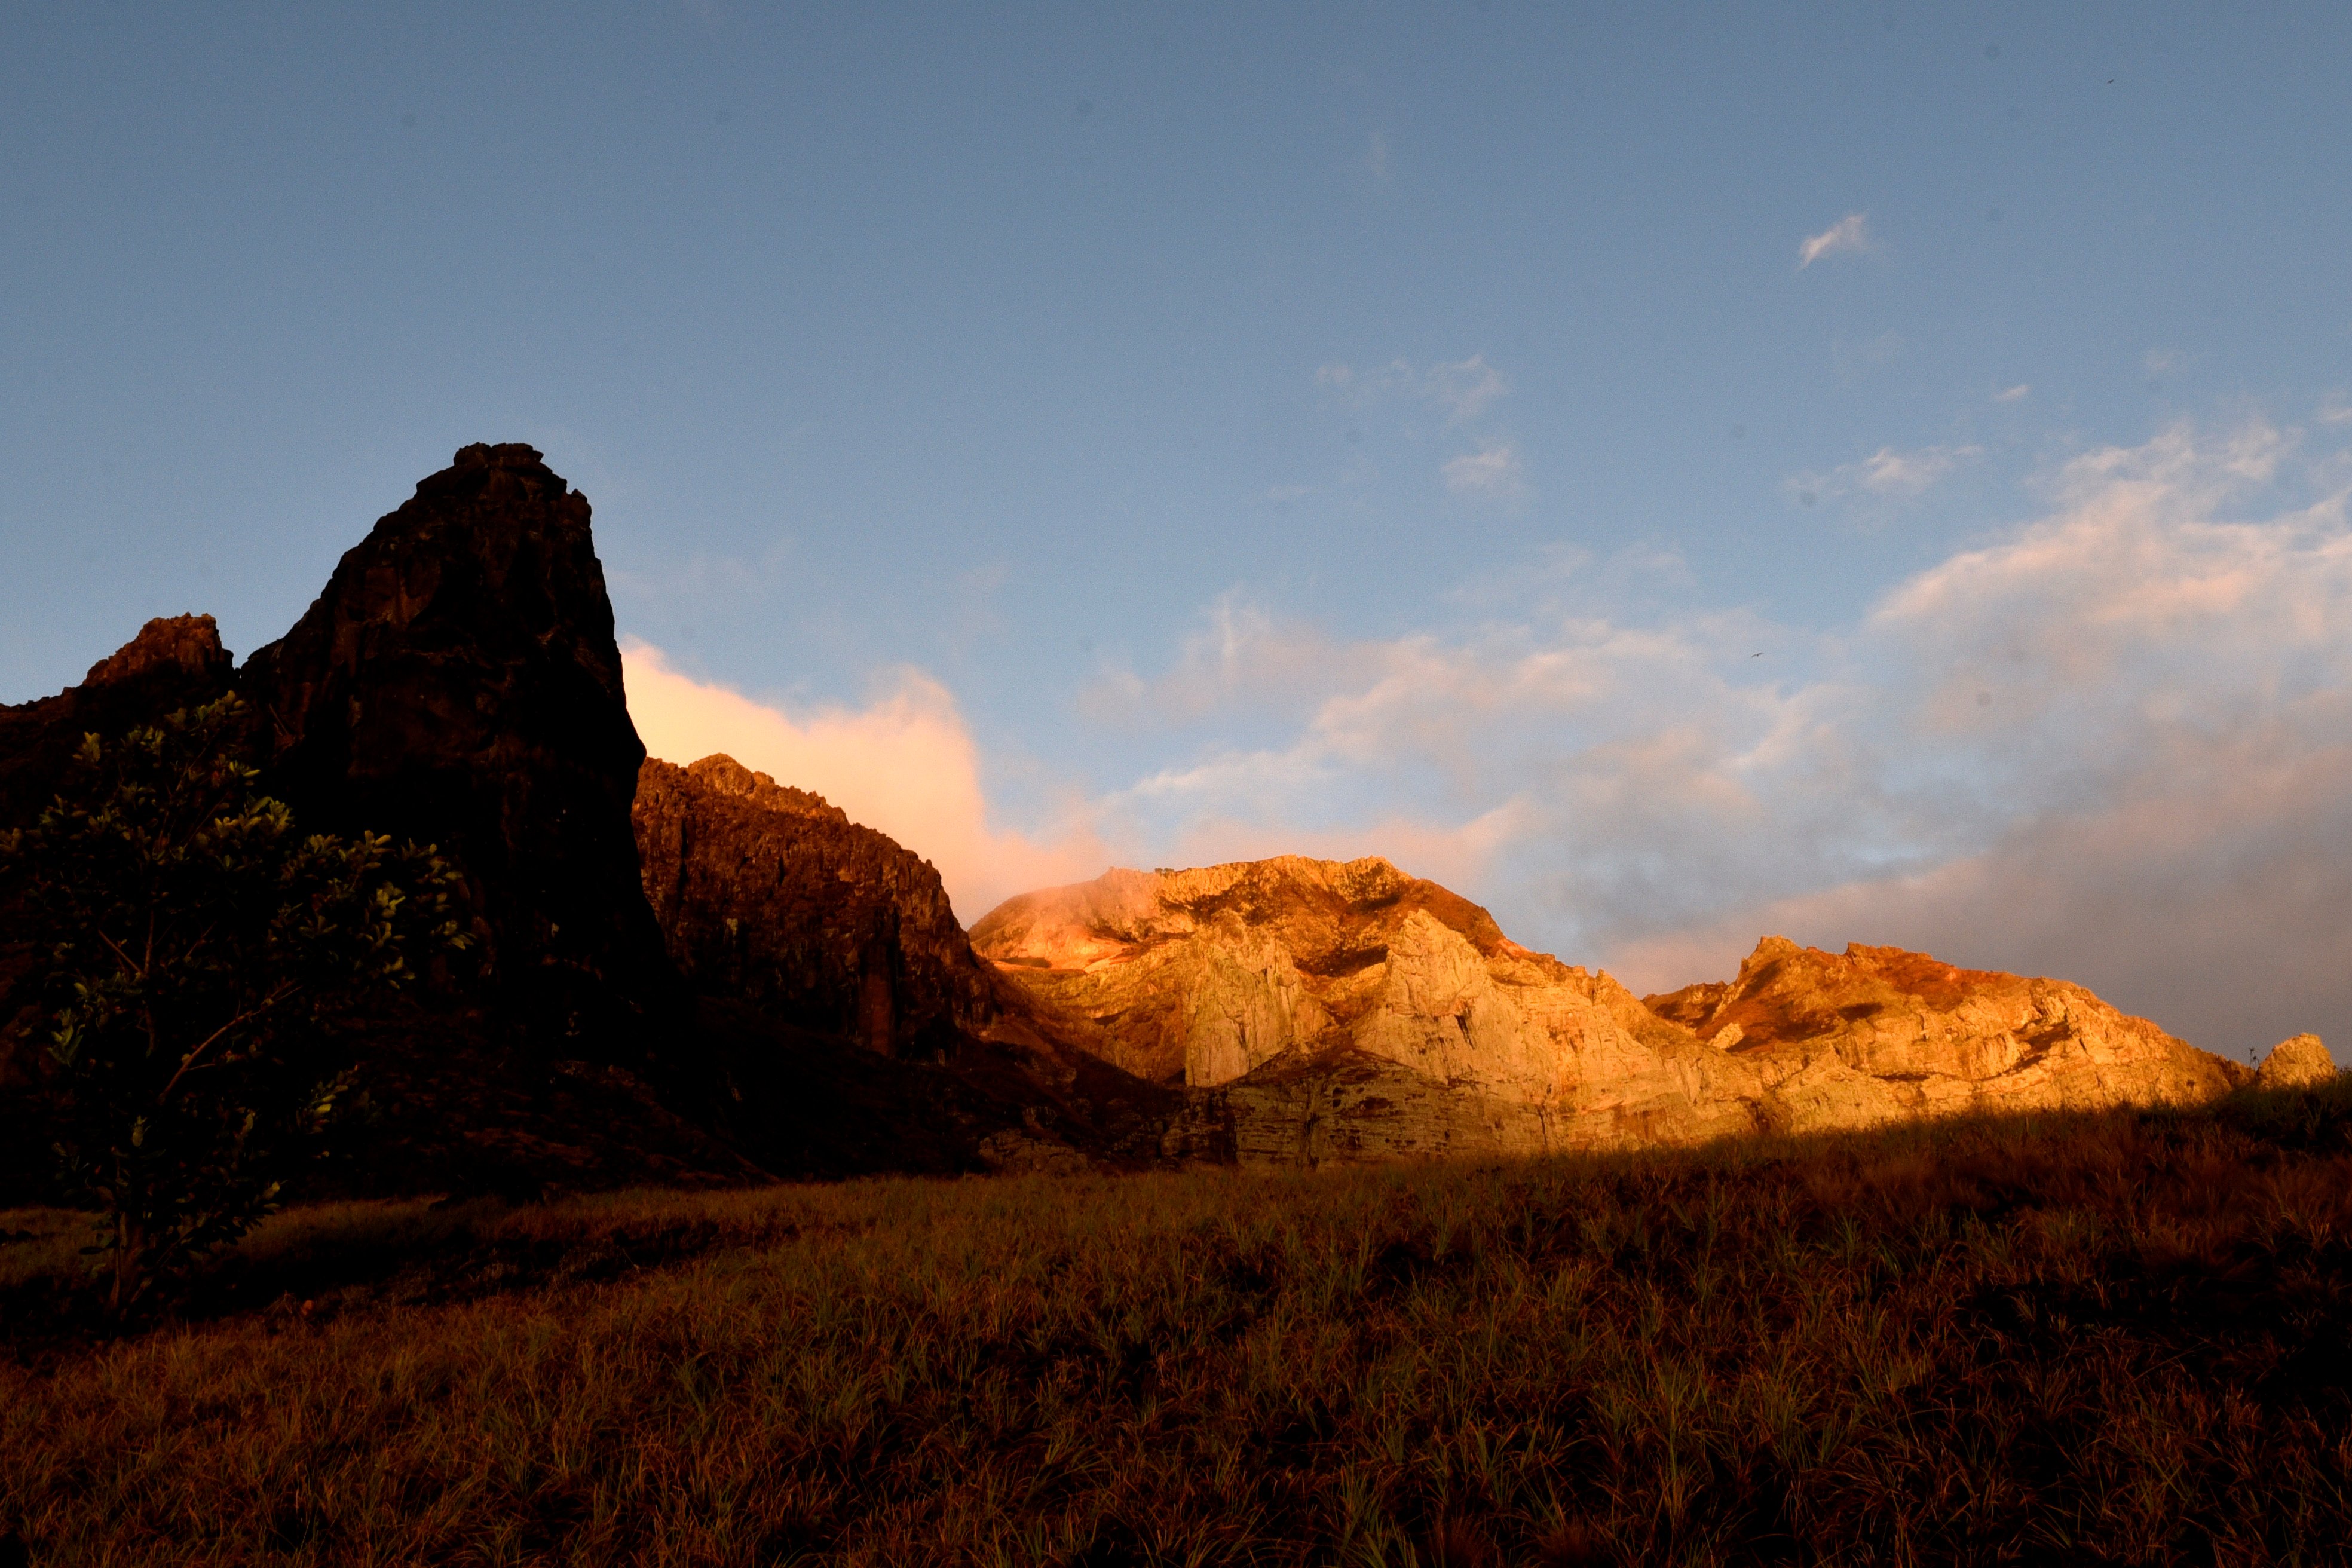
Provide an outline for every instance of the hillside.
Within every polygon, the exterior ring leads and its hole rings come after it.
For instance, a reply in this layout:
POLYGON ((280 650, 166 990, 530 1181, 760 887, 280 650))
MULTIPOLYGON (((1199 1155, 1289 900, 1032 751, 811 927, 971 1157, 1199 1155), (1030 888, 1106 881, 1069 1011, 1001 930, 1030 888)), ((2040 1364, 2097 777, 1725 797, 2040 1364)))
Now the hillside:
MULTIPOLYGON (((1168 1563, 1555 1564, 1797 1562, 2344 1563, 2352 1527, 2352 1087, 2238 1096, 2196 1110, 2116 1110, 1530 1162, 934 1183, 902 1179, 704 1195, 654 1192, 529 1207, 367 1205, 289 1213, 250 1239, 173 1330, 112 1342, 19 1338, 0 1357, 0 1534, 19 1530, 39 1563, 420 1562, 1102 1565, 1168 1563)), ((0 1213, 0 1306, 17 1323, 75 1264, 67 1215, 0 1213)))

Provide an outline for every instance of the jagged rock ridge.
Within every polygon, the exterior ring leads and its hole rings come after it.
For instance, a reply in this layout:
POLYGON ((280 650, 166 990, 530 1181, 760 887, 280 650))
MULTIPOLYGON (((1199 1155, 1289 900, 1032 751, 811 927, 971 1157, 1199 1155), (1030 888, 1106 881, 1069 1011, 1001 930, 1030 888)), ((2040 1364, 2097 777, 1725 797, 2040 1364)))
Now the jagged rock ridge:
POLYGON ((1522 1152, 1701 1139, 1755 1130, 1818 1131, 1972 1110, 2026 1110, 2198 1100, 2223 1092, 2246 1074, 2068 984, 1957 969, 1919 954, 1856 946, 1841 957, 1768 937, 1732 982, 1639 1001, 1616 982, 1509 942, 1483 909, 1375 858, 1344 864, 1288 858, 1178 872, 1125 872, 1012 900, 973 927, 974 946, 1045 1016, 1066 1018, 1135 1072, 1214 1090, 1244 1157, 1311 1160, 1481 1151, 1522 1152))
MULTIPOLYGON (((0 828, 30 820, 53 792, 84 731, 116 734, 234 689, 247 698, 265 789, 289 801, 305 829, 377 832, 434 844, 462 871, 487 973, 457 993, 412 993, 352 1047, 377 1114, 352 1131, 341 1181, 362 1191, 476 1184, 525 1192, 536 1184, 756 1177, 759 1173, 677 1110, 709 1101, 709 1067, 638 882, 628 815, 642 752, 625 705, 611 610, 584 501, 527 446, 468 446, 343 556, 324 591, 287 635, 236 669, 207 616, 156 621, 66 693, 0 712, 0 828)), ((0 1056, 24 1061, 38 1015, 24 996, 0 1018, 0 1056)), ((0 1131, 10 1149, 47 1147, 37 1132, 14 1136, 30 1101, 0 1095, 0 1131)), ((0 952, 26 935, 0 896, 0 952)), ((23 1187, 35 1171, 0 1171, 0 1186, 23 1187)))
POLYGON ((641 769, 632 817, 644 889, 676 966, 698 989, 748 1002, 801 1027, 849 1036, 885 1056, 912 1051, 944 1028, 980 1029, 994 1014, 992 977, 975 957, 934 868, 878 832, 860 826, 819 796, 786 786, 721 754, 682 767, 650 759, 641 769))
POLYGON ((1341 864, 1291 857, 1176 872, 1115 871, 1097 880, 1010 900, 973 928, 974 946, 1045 1015, 1087 1026, 1119 1064, 1144 1076, 1215 1090, 1244 1156, 1316 1158, 1571 1148, 1723 1135, 1758 1128, 1757 1109, 1735 1089, 1746 1077, 1687 1032, 1658 1020, 1617 982, 1511 943, 1482 908, 1375 858, 1341 864))
POLYGON ((1039 1017, 974 954, 933 867, 821 799, 717 754, 683 768, 656 760, 646 763, 634 811, 645 889, 675 963, 703 998, 705 1030, 719 1043, 732 1088, 721 1113, 761 1162, 778 1172, 915 1169, 1081 1168, 1097 1159, 1126 1165, 1153 1162, 1190 1149, 1181 1097, 1147 1085, 1071 1044, 1065 1030, 1039 1017))

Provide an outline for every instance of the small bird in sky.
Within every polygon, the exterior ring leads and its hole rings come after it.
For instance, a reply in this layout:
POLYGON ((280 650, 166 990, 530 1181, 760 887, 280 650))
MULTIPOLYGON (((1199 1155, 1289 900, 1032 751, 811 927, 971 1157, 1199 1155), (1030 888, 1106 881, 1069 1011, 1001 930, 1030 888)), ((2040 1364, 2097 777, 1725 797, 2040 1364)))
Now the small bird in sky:
POLYGON ((1749 656, 1751 658, 1763 657, 1763 650, 1753 653, 1749 656))

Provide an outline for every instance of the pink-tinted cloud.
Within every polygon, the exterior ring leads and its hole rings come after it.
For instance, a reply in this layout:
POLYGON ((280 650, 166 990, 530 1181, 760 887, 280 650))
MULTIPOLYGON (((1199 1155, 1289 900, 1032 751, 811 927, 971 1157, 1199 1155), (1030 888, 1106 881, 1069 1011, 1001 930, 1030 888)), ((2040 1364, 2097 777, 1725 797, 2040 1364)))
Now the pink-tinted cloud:
POLYGON ((635 641, 623 647, 630 713, 651 755, 683 764, 719 752, 788 784, 823 795, 856 821, 877 829, 928 858, 938 868, 960 917, 969 922, 1016 891, 1092 877, 1110 863, 1082 804, 1072 802, 1064 820, 1034 836, 1001 827, 992 821, 982 781, 981 754, 950 692, 919 671, 901 671, 892 689, 861 709, 829 705, 797 714, 677 671, 658 647, 635 641))

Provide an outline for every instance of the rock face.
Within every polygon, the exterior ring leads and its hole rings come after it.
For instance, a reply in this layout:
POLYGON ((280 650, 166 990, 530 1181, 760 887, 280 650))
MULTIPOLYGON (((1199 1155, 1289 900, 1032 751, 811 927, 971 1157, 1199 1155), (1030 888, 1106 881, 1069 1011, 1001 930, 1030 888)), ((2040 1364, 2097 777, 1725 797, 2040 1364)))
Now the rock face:
POLYGON ((632 816, 644 889, 677 970, 701 992, 741 1000, 803 1029, 849 1036, 881 1055, 934 1054, 944 1031, 981 1029, 995 1014, 992 976, 975 957, 933 867, 877 831, 858 826, 824 800, 715 754, 685 768, 650 760, 641 769, 632 816))
POLYGON ((2308 1087, 2335 1080, 2339 1069, 2318 1035, 2305 1033, 2291 1037, 2275 1046, 2264 1059, 2254 1078, 2255 1086, 2265 1089, 2308 1087))
POLYGON ((1341 864, 1288 858, 1180 872, 1115 871, 1094 882, 1015 898, 973 928, 974 945, 1037 1009, 1138 1075, 1213 1090, 1242 1158, 1314 1161, 1477 1152, 1523 1152, 1698 1140, 1757 1130, 1804 1131, 1862 1127, 1914 1116, 2202 1100, 2226 1091, 2244 1072, 2116 1011, 2077 985, 1954 969, 1920 954, 1857 946, 1838 956, 1767 938, 1732 982, 1639 1001, 1615 982, 1511 943, 1482 909, 1375 858, 1341 864))
POLYGON ((215 700, 230 689, 233 662, 210 616, 187 615, 150 620, 131 642, 91 667, 82 683, 45 700, 0 708, 0 827, 29 821, 47 805, 85 733, 115 734, 138 725, 154 722, 176 709, 215 700))
POLYGON ((1517 946, 1478 906, 1376 858, 1339 863, 1285 858, 1178 872, 1114 871, 1095 881, 1010 900, 972 929, 974 947, 1046 1017, 1075 1019, 1118 1064, 1145 1078, 1217 1090, 1244 1157, 1320 1159, 1580 1147, 1697 1139, 1757 1129, 1748 1073, 1648 1011, 1617 982, 1517 946))
POLYGON ((1652 1010, 1755 1070, 1775 1124, 1797 1131, 1869 1125, 1910 1116, 2198 1101, 2220 1096, 2245 1079, 2244 1068, 2178 1040, 2146 1020, 2126 1016, 2078 984, 1960 968, 1896 948, 1851 944, 1839 955, 1768 936, 1728 983, 1695 985, 1646 1000, 1652 1010))
POLYGON ((346 833, 362 828, 437 845, 466 874, 488 967, 499 993, 522 1008, 540 1035, 581 1038, 593 1057, 675 1004, 677 986, 639 885, 629 812, 644 752, 625 708, 612 610, 591 533, 589 504, 525 445, 468 446, 343 556, 324 591, 286 637, 252 656, 237 682, 257 710, 268 783, 309 826, 346 833))
POLYGON ((645 889, 675 963, 699 995, 705 1036, 715 1045, 728 1086, 718 1113, 738 1145, 778 1174, 1083 1168, 1097 1161, 1131 1167, 1222 1145, 1216 1128, 1191 1128, 1181 1095, 1141 1082, 1071 1043, 1060 1022, 1043 1018, 976 957, 931 865, 815 796, 716 755, 682 768, 654 760, 644 764, 634 815, 645 889))

